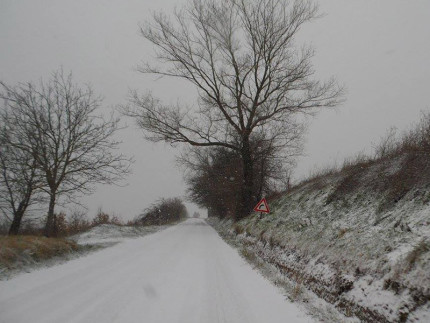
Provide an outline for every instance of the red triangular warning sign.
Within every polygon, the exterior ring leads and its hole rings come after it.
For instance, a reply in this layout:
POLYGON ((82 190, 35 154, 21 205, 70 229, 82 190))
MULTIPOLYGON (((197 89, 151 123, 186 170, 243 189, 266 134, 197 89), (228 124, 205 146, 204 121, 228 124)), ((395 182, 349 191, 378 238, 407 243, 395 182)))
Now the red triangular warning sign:
POLYGON ((254 207, 254 211, 258 212, 269 213, 270 211, 268 204, 265 198, 264 198, 254 207))

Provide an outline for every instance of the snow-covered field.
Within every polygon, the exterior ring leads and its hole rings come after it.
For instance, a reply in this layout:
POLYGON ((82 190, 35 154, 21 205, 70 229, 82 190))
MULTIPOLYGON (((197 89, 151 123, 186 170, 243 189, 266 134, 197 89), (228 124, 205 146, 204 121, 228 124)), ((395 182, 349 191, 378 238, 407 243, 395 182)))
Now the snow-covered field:
POLYGON ((189 323, 232 322, 239 323, 312 322, 312 318, 303 313, 296 305, 287 301, 280 291, 249 266, 237 253, 220 238, 216 232, 201 219, 191 219, 157 233, 136 239, 128 239, 123 242, 91 254, 54 267, 18 276, 8 281, 0 282, 0 323, 37 322, 122 322, 183 322, 189 323))

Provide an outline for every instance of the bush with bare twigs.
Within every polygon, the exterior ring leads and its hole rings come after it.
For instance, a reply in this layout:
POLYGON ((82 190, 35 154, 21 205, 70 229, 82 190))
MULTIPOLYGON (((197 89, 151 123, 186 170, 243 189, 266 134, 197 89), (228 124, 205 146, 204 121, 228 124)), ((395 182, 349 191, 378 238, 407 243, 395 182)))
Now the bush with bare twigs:
POLYGON ((184 218, 188 216, 187 210, 185 206, 180 198, 165 198, 167 199, 162 199, 154 203, 133 221, 133 225, 161 225, 179 221, 184 218))

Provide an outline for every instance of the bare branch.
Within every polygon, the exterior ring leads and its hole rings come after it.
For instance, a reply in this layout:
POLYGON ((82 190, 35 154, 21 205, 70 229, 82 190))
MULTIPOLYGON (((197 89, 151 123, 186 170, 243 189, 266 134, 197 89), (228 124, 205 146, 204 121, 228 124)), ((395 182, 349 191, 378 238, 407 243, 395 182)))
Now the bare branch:
MULTIPOLYGON (((170 17, 162 13, 154 15, 151 23, 144 24, 140 30, 143 37, 154 45, 158 66, 146 63, 138 69, 141 73, 179 78, 191 83, 198 89, 197 107, 193 109, 186 107, 163 105, 149 95, 140 97, 135 91, 131 96, 130 103, 124 113, 134 118, 148 140, 182 143, 203 147, 224 147, 241 153, 243 165, 244 195, 250 195, 253 178, 251 138, 263 133, 265 138, 270 138, 278 151, 276 157, 289 156, 287 152, 291 147, 289 138, 296 138, 295 127, 291 128, 291 135, 286 132, 297 114, 313 115, 322 108, 338 106, 342 101, 344 90, 333 78, 326 81, 315 80, 312 62, 314 51, 310 46, 296 46, 295 39, 302 26, 318 17, 318 6, 311 0, 190 0, 187 6, 170 17)), ((252 204, 252 200, 248 197, 242 204, 252 204)))

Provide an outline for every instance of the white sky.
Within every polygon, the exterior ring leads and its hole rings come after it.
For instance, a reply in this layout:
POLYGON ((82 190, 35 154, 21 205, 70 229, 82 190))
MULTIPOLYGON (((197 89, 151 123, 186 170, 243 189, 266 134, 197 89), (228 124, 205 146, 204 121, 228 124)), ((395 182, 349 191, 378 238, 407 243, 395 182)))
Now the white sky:
MULTIPOLYGON (((326 16, 303 28, 299 40, 313 43, 317 52, 314 63, 319 77, 326 78, 333 75, 348 88, 347 102, 335 110, 322 111, 310 124, 306 147, 306 156, 300 159, 296 174, 297 178, 305 176, 316 166, 321 167, 350 156, 363 149, 369 151, 373 142, 377 142, 390 126, 395 126, 401 130, 408 128, 411 123, 418 121, 421 111, 429 111, 430 70, 430 0, 320 0, 320 7, 326 16)), ((126 103, 127 89, 150 90, 167 102, 186 101, 193 100, 194 90, 182 81, 157 80, 153 77, 140 74, 133 69, 138 63, 151 57, 153 48, 138 34, 138 25, 150 17, 150 11, 162 9, 168 12, 184 1, 162 0, 155 1, 141 0, 77 0, 69 1, 47 0, 0 0, 0 79, 10 84, 48 77, 51 72, 61 66, 67 71, 72 70, 76 82, 91 82, 96 92, 104 96, 104 107, 107 111, 115 105, 126 103)), ((96 193, 82 199, 89 209, 89 215, 93 216, 98 207, 127 219, 132 218, 159 197, 182 196, 185 190, 181 172, 175 165, 174 157, 178 150, 166 145, 145 142, 131 121, 127 120, 128 127, 119 134, 124 143, 121 148, 124 153, 135 157, 134 172, 127 180, 128 185, 124 187, 103 186, 98 188, 96 193)), ((196 208, 188 204, 191 214, 196 208)))

